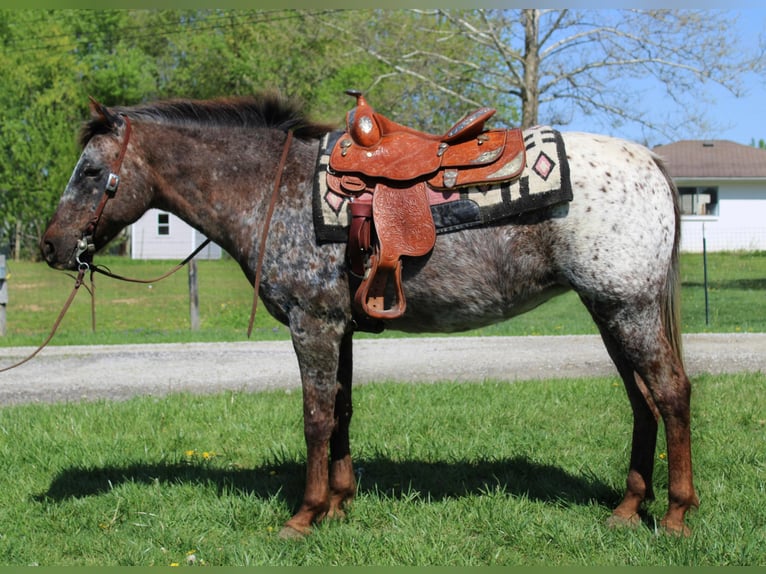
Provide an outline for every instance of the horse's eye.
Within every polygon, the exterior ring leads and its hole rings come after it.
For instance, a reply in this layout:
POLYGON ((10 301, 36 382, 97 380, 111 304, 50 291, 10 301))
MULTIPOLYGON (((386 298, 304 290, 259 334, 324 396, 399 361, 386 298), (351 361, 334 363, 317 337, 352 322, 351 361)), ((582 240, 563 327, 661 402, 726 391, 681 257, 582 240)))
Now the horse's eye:
POLYGON ((85 178, 95 179, 101 177, 102 171, 100 168, 92 166, 84 166, 81 172, 81 176, 85 178))

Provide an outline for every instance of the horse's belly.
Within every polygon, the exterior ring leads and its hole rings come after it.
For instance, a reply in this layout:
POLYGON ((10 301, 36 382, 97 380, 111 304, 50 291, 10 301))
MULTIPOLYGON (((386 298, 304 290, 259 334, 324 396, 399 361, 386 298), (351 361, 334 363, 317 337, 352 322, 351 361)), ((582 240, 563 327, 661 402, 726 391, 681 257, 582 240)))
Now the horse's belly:
POLYGON ((549 257, 550 250, 545 247, 547 232, 538 227, 534 229, 521 225, 472 230, 438 237, 433 252, 428 257, 405 259, 403 268, 404 290, 408 309, 403 317, 389 323, 390 328, 410 332, 457 332, 493 324, 528 311, 568 288, 551 264, 549 257))
POLYGON ((430 301, 422 301, 416 297, 407 297, 407 311, 402 318, 387 323, 387 328, 410 333, 452 333, 466 331, 492 325, 525 313, 569 289, 562 287, 552 287, 524 300, 515 301, 513 305, 507 306, 487 305, 481 301, 468 298, 449 302, 445 301, 436 306, 430 301))

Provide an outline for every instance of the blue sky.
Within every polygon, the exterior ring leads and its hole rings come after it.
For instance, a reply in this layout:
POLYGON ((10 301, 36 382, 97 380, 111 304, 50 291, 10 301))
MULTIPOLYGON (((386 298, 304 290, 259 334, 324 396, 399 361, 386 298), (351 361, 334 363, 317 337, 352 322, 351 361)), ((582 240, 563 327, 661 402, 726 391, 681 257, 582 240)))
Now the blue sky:
MULTIPOLYGON (((715 100, 714 104, 707 106, 705 110, 714 122, 724 127, 711 133, 704 134, 704 137, 712 139, 725 139, 748 145, 754 140, 766 139, 766 77, 759 77, 752 74, 742 79, 746 95, 741 98, 734 97, 726 90, 714 85, 703 86, 699 87, 715 100)), ((736 24, 731 31, 745 46, 750 42, 757 46, 757 41, 766 42, 766 8, 749 8, 736 10, 740 15, 736 24)), ((593 121, 583 117, 578 117, 570 124, 561 128, 567 130, 594 131, 605 133, 603 128, 593 126, 593 121)), ((642 130, 634 126, 625 126, 617 130, 611 130, 611 134, 643 142, 642 130)), ((659 92, 650 105, 663 107, 663 95, 659 92)), ((649 143, 653 145, 668 143, 659 136, 653 136, 649 143)), ((679 136, 679 139, 697 139, 699 135, 692 132, 679 136)))

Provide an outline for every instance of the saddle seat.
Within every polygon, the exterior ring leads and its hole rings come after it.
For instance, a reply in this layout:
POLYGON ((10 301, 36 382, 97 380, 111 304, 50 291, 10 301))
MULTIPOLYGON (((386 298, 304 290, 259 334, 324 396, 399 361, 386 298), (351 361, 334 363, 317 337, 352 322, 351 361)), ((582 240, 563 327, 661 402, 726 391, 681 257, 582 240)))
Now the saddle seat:
POLYGON ((353 274, 361 279, 354 297, 355 309, 374 319, 395 319, 404 313, 406 306, 401 280, 402 257, 427 255, 435 245, 436 233, 429 202, 429 190, 450 191, 461 187, 502 183, 517 177, 525 166, 525 149, 520 129, 485 130, 485 122, 496 113, 494 109, 483 107, 466 115, 442 135, 424 133, 397 123, 376 112, 359 91, 346 91, 356 98, 356 106, 346 114, 346 130, 331 152, 327 172, 327 186, 336 193, 351 197, 351 225, 349 233, 348 254, 353 274))

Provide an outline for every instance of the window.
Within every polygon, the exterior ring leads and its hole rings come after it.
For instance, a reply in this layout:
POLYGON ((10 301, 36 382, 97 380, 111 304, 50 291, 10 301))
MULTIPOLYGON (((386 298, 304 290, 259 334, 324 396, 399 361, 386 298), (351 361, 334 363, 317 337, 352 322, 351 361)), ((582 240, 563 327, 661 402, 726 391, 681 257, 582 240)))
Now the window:
POLYGON ((679 190, 681 202, 681 211, 682 215, 694 215, 713 216, 718 215, 718 188, 714 187, 680 187, 679 190))
POLYGON ((168 213, 159 213, 157 221, 157 231, 158 235, 163 236, 167 236, 170 234, 169 215, 168 213))

